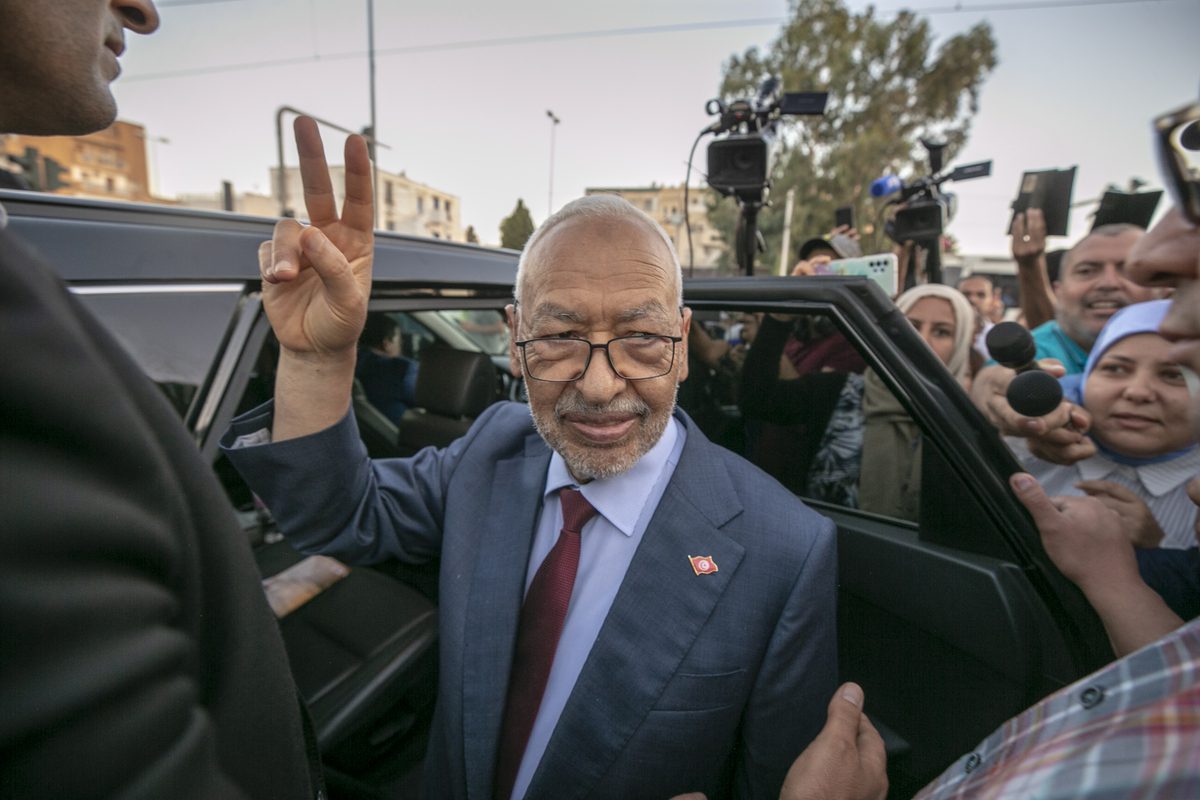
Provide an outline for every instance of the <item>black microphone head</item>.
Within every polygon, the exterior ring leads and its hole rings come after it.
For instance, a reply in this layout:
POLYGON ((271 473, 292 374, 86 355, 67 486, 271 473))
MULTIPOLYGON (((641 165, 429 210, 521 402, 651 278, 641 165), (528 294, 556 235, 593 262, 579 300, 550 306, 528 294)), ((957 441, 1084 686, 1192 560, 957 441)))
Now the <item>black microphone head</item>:
POLYGON ((999 322, 991 328, 986 335, 985 342, 991 357, 1004 366, 1014 368, 1033 362, 1036 357, 1036 344, 1028 330, 1017 322, 999 322))
POLYGON ((1038 417, 1046 415, 1058 407, 1063 397, 1062 388, 1058 380, 1048 373, 1036 370, 1021 373, 1015 376, 1008 386, 1006 397, 1011 407, 1019 414, 1029 417, 1038 417))

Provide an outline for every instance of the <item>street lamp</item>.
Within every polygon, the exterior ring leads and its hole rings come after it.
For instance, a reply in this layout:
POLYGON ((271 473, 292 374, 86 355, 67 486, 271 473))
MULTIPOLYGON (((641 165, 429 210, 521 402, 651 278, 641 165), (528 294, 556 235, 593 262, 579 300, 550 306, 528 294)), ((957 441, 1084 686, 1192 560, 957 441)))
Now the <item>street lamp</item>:
POLYGON ((168 137, 147 135, 144 130, 135 134, 146 143, 150 157, 149 161, 147 194, 153 198, 159 196, 159 175, 157 159, 157 144, 172 144, 168 137))
POLYGON ((549 109, 545 112, 551 122, 550 139, 549 187, 548 194, 548 209, 547 216, 553 213, 553 187, 555 140, 555 133, 557 125, 562 121, 549 109))

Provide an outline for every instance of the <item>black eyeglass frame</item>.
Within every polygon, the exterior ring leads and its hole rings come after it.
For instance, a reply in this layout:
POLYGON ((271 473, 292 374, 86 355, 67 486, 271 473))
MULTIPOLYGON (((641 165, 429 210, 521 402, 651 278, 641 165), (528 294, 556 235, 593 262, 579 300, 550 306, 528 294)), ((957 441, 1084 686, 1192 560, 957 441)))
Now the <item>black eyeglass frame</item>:
POLYGON ((521 351, 522 361, 527 378, 541 382, 554 383, 572 383, 581 379, 586 375, 595 350, 602 349, 612 371, 623 380, 652 380, 670 373, 674 365, 676 346, 683 341, 683 337, 660 334, 645 334, 639 333, 615 337, 603 343, 593 343, 585 339, 574 337, 541 337, 513 342, 521 351), (588 346, 587 356, 577 377, 569 379, 555 379, 539 378, 533 375, 527 360, 526 347, 533 342, 565 341, 580 342, 588 346), (666 340, 671 343, 671 360, 664 371, 653 376, 628 377, 622 374, 613 361, 609 347, 614 342, 631 339, 645 339, 648 338, 666 340))
POLYGON ((1200 180, 1190 178, 1185 171, 1186 162, 1172 142, 1172 135, 1183 126, 1189 124, 1200 124, 1200 103, 1192 103, 1156 117, 1153 123, 1156 137, 1156 149, 1161 175, 1176 206, 1185 217, 1194 224, 1200 225, 1200 180))

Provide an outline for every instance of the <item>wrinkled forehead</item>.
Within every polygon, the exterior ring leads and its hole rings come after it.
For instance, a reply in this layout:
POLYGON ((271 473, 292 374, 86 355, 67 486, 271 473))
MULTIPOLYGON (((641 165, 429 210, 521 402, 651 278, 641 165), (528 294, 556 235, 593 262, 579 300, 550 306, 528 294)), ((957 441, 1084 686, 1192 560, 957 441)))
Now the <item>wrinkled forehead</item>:
POLYGON ((597 218, 581 216, 565 220, 550 230, 536 242, 534 251, 528 253, 528 266, 524 276, 523 304, 534 307, 550 292, 569 290, 586 295, 620 293, 626 301, 635 305, 657 303, 669 308, 678 305, 679 271, 672 254, 660 234, 646 222, 635 218, 597 218))

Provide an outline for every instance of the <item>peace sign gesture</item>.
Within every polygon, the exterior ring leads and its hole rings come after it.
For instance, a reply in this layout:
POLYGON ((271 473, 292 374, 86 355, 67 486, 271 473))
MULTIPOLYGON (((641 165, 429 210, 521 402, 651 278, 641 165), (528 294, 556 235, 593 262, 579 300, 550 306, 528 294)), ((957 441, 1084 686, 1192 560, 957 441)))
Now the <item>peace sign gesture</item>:
POLYGON ((260 245, 259 260, 263 283, 263 304, 282 348, 295 353, 325 355, 353 349, 364 324, 371 282, 373 247, 373 213, 372 172, 365 142, 360 136, 348 136, 345 147, 345 203, 339 216, 317 123, 306 117, 298 117, 294 125, 306 206, 311 225, 307 227, 292 219, 283 219, 276 224, 273 239, 260 245))
POLYGON ((370 289, 373 254, 373 199, 371 167, 363 137, 351 135, 345 145, 345 203, 339 216, 319 132, 313 119, 298 117, 294 125, 306 206, 311 223, 308 227, 287 218, 276 224, 272 240, 259 245, 263 305, 281 347, 276 377, 273 440, 280 441, 314 433, 335 424, 347 414, 356 360, 356 342, 364 326, 370 289))

